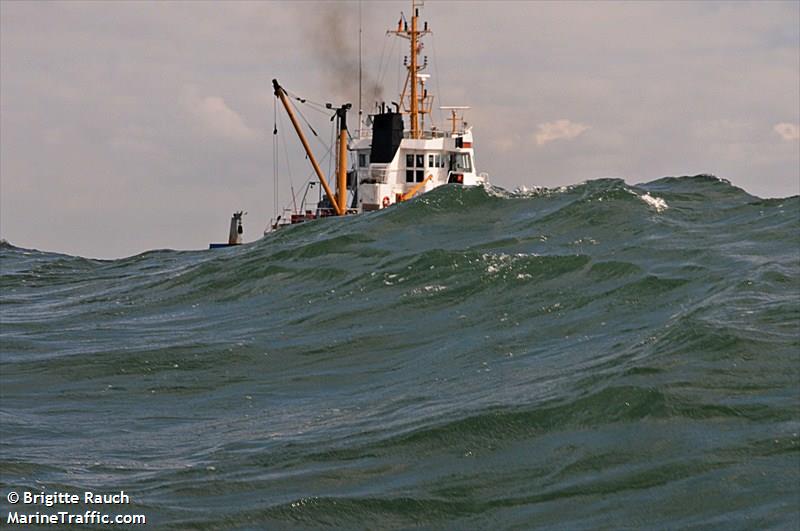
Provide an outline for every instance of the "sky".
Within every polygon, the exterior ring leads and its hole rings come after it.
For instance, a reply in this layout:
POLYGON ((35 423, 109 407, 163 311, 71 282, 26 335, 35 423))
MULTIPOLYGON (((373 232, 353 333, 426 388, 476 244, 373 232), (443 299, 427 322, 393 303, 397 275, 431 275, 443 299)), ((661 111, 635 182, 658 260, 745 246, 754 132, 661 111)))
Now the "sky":
MULTIPOLYGON (((276 77, 291 92, 315 102, 356 103, 360 5, 365 110, 373 109, 369 97, 397 101, 405 41, 385 34, 410 7, 410 1, 279 2, 46 2, 0 1, 0 237, 18 246, 99 258, 123 257, 154 249, 203 249, 212 241, 226 241, 231 212, 244 209, 245 241, 258 239, 275 212, 275 151, 278 155, 278 205, 290 205, 290 180, 300 190, 312 172, 283 112, 276 120, 271 80, 276 77)), ((466 118, 474 128, 477 170, 489 173, 491 183, 509 189, 525 186, 555 187, 613 176, 634 184, 674 175, 715 174, 759 197, 782 197, 800 194, 800 2, 676 2, 476 2, 426 0, 421 15, 434 33, 424 40, 435 105, 470 105, 466 118)), ((303 111, 325 142, 329 142, 330 118, 310 108, 303 111)))

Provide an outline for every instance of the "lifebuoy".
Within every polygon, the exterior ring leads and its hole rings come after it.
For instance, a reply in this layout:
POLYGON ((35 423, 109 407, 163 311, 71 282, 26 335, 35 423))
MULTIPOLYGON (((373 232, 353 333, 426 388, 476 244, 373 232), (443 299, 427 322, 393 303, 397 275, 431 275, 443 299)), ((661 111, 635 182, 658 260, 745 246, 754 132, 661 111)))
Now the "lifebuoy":
POLYGON ((390 204, 390 198, 387 196, 385 196, 382 201, 382 206, 385 208, 389 206, 390 204))

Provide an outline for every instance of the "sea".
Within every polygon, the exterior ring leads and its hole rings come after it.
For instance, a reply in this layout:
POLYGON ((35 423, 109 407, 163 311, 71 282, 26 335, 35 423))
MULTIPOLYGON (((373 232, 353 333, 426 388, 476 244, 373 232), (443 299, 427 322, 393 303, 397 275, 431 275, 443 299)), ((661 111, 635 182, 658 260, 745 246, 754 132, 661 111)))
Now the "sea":
MULTIPOLYGON (((24 241, 0 244, 0 527, 19 527, 19 516, 62 512, 146 516, 146 524, 113 527, 169 529, 588 529, 800 530, 800 197, 760 199, 716 176, 667 177, 637 186, 609 178, 558 188, 442 187, 408 202, 352 218, 329 218, 278 230, 251 244, 213 251, 154 250, 124 259, 98 260, 23 248, 24 241), (27 495, 78 494, 79 503, 24 503, 27 495), (84 493, 126 495, 103 504, 85 502, 84 493)), ((81 529, 110 527, 92 520, 81 529)))

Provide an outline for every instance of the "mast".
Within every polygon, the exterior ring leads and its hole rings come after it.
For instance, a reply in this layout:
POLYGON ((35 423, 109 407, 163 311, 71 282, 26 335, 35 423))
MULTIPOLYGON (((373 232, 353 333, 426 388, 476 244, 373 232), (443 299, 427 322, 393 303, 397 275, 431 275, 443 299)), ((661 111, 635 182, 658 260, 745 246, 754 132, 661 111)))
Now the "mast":
MULTIPOLYGON (((338 147, 337 170, 337 191, 335 208, 340 215, 347 212, 347 187, 346 183, 347 165, 347 135, 346 112, 351 108, 351 104, 347 103, 336 109, 336 116, 339 128, 338 147)), ((330 109, 333 106, 327 105, 330 109)))
POLYGON ((359 24, 358 43, 358 121, 358 138, 361 138, 363 106, 362 105, 362 7, 361 0, 359 0, 358 7, 359 24))
POLYGON ((401 18, 397 30, 388 32, 410 40, 410 60, 406 65, 408 71, 406 86, 403 91, 403 95, 407 94, 405 89, 409 89, 409 99, 408 112, 410 120, 410 137, 415 139, 422 138, 421 115, 426 114, 425 103, 427 96, 423 86, 424 81, 418 77, 418 73, 427 66, 427 60, 421 64, 419 58, 419 53, 421 49, 421 37, 429 33, 427 22, 425 22, 422 30, 419 29, 419 7, 423 4, 423 0, 412 0, 412 7, 411 28, 408 27, 408 22, 401 18))
POLYGON ((415 4, 415 0, 412 0, 412 28, 410 33, 411 53, 410 52, 411 63, 409 68, 410 74, 411 89, 410 93, 411 103, 410 115, 411 129, 411 138, 419 138, 418 119, 417 81, 417 54, 418 50, 417 45, 417 27, 418 9, 415 4))

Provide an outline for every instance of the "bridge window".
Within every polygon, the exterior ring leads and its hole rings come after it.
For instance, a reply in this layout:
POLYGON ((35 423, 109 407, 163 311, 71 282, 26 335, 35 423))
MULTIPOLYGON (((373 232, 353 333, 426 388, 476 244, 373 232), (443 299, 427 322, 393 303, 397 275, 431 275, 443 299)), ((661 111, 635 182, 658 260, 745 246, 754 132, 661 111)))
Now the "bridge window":
POLYGON ((421 182, 424 180, 424 165, 425 159, 424 154, 418 154, 408 153, 406 156, 406 183, 421 182))
POLYGON ((368 167, 369 161, 369 155, 366 153, 359 153, 358 156, 358 163, 359 167, 364 168, 368 167))
POLYGON ((428 154, 428 168, 441 168, 445 167, 445 161, 444 157, 440 154, 428 154))
POLYGON ((471 162, 471 158, 469 153, 458 153, 456 156, 456 171, 471 172, 472 170, 471 162))

